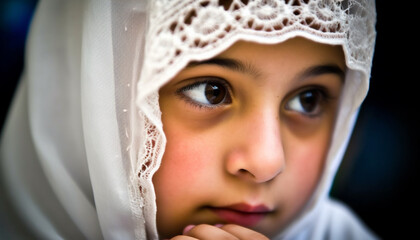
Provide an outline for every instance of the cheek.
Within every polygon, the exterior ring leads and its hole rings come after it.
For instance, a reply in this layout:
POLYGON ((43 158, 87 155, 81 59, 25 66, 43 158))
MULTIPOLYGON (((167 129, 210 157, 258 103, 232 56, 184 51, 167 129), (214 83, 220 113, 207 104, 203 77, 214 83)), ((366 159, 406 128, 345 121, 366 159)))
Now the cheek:
POLYGON ((330 138, 329 137, 329 133, 324 133, 316 135, 309 139, 295 139, 290 141, 294 144, 290 146, 287 152, 286 160, 287 162, 285 174, 287 177, 289 185, 288 187, 290 196, 293 196, 295 203, 298 208, 302 205, 309 199, 316 187, 322 173, 325 163, 326 156, 328 151, 330 138))
POLYGON ((294 171, 297 181, 304 185, 314 187, 317 183, 324 167, 331 139, 334 123, 333 124, 334 119, 330 116, 309 136, 290 136, 292 144, 290 146, 289 150, 290 164, 293 165, 294 171))
POLYGON ((301 148, 303 148, 297 155, 296 153, 295 161, 293 164, 294 171, 294 175, 296 178, 296 182, 302 190, 303 194, 310 195, 315 187, 320 177, 325 161, 325 157, 326 147, 318 143, 312 144, 301 148))
POLYGON ((320 172, 324 165, 329 143, 328 139, 322 138, 317 138, 306 143, 302 143, 298 150, 295 152, 296 156, 294 156, 298 171, 298 176, 303 176, 299 174, 319 175, 320 172))
POLYGON ((179 131, 175 132, 165 131, 167 139, 167 144, 161 165, 154 177, 154 182, 157 188, 157 191, 164 191, 166 195, 170 194, 173 198, 181 192, 185 192, 186 187, 185 184, 189 183, 188 188, 194 188, 194 184, 198 182, 192 180, 201 175, 200 170, 203 166, 203 162, 199 153, 200 146, 192 141, 188 141, 188 139, 192 139, 188 135, 179 131))
POLYGON ((157 221, 159 232, 165 236, 172 236, 179 233, 191 219, 197 207, 201 206, 210 197, 212 185, 208 185, 209 181, 214 173, 210 171, 215 166, 209 166, 212 152, 207 151, 206 145, 204 139, 198 139, 184 130, 174 121, 167 123, 165 131, 167 143, 161 165, 153 178, 153 182, 155 187, 157 208, 157 221))
POLYGON ((212 186, 204 187, 207 191, 203 191, 203 186, 208 185, 210 179, 214 179, 216 174, 214 170, 218 169, 217 165, 215 148, 205 135, 191 133, 180 124, 173 120, 169 120, 164 123, 165 129, 164 129, 167 139, 167 143, 161 166, 153 178, 154 183, 158 199, 158 203, 165 203, 158 207, 165 209, 168 204, 176 206, 176 201, 185 202, 185 196, 194 196, 194 198, 189 198, 191 207, 193 206, 192 202, 197 203, 207 198, 212 186), (170 201, 165 200, 170 199, 170 201))

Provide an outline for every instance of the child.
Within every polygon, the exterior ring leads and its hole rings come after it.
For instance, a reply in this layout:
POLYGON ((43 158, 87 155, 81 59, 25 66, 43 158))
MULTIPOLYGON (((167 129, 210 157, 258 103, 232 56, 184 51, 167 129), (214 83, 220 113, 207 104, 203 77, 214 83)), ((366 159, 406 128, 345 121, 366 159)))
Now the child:
POLYGON ((141 1, 41 1, 34 19, 28 43, 27 66, 2 139, 1 160, 6 187, 17 213, 34 234, 42 238, 135 239, 268 239, 376 239, 347 207, 328 198, 328 192, 346 146, 360 105, 367 92, 375 35, 375 10, 373 1, 365 0, 228 1, 206 0, 152 1, 148 4, 141 1))

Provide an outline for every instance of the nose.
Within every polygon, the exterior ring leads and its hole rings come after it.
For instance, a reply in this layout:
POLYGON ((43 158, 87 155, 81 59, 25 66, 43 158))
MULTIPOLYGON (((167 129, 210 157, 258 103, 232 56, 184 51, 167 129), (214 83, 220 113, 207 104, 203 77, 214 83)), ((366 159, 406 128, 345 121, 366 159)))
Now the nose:
POLYGON ((273 179, 285 169, 285 157, 280 130, 280 121, 278 116, 278 112, 265 110, 255 114, 250 113, 248 117, 239 118, 236 123, 231 132, 232 144, 228 150, 225 163, 227 172, 240 178, 258 183, 268 182, 273 179))

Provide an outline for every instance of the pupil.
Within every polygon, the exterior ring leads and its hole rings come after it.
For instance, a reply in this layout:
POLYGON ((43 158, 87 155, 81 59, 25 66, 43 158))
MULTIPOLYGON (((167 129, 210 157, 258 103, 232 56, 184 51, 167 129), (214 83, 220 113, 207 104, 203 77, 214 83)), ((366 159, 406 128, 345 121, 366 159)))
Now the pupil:
POLYGON ((206 86, 205 91, 205 95, 208 101, 212 104, 218 104, 222 102, 225 98, 226 94, 226 89, 222 86, 220 84, 214 83, 207 83, 206 86))
POLYGON ((315 93, 317 92, 308 91, 306 92, 305 92, 300 95, 300 99, 301 105, 306 112, 310 112, 314 111, 318 103, 319 98, 318 94, 315 93))

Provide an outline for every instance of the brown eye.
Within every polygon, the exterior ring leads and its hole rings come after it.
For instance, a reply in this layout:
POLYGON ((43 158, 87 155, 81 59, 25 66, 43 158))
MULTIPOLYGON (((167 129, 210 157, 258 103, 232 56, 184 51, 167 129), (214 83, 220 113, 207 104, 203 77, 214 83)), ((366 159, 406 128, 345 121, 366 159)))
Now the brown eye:
POLYGON ((301 105, 305 112, 312 112, 316 109, 319 104, 321 99, 321 95, 319 92, 315 91, 306 91, 299 95, 299 97, 301 105))
POLYGON ((206 84, 205 85, 205 96, 207 100, 210 104, 218 104, 222 102, 226 97, 227 93, 228 93, 226 88, 221 84, 217 83, 208 83, 206 84))
POLYGON ((227 104, 231 103, 231 100, 229 90, 227 84, 216 81, 210 81, 208 82, 201 82, 190 85, 180 89, 179 93, 195 104, 202 106, 206 106, 210 107, 217 106, 223 104, 227 104))
POLYGON ((323 92, 322 94, 321 90, 315 89, 312 89, 301 92, 288 101, 286 105, 286 109, 289 110, 295 111, 301 113, 305 115, 314 116, 318 114, 322 111, 322 102, 325 98, 323 92))

